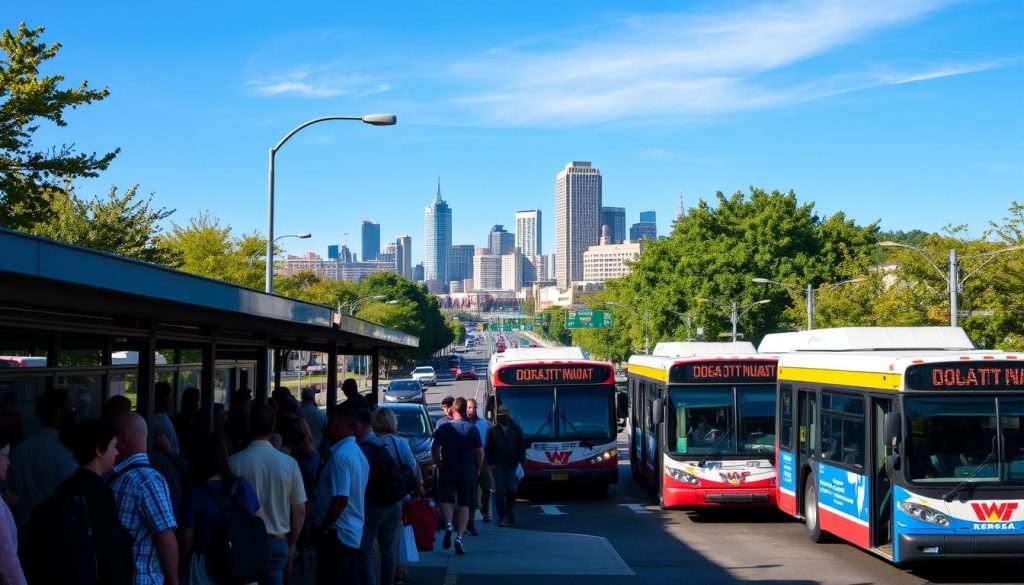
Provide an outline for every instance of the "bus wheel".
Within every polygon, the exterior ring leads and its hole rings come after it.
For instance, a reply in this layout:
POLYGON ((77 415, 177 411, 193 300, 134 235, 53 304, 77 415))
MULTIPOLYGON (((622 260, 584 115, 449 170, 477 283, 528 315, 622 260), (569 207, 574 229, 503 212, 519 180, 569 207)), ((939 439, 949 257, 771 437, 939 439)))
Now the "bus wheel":
POLYGON ((804 517, 809 539, 813 542, 819 543, 824 541, 824 536, 820 526, 820 522, 818 504, 818 495, 816 477, 812 471, 806 479, 804 491, 804 517))

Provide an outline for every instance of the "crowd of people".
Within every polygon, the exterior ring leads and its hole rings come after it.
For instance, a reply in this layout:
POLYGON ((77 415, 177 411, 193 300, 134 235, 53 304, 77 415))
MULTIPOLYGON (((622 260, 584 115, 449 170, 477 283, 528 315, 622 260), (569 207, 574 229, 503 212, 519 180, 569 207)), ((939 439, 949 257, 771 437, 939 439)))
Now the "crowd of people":
MULTIPOLYGON (((317 584, 391 585, 403 581, 397 555, 405 502, 424 495, 423 476, 407 442, 398 435, 395 414, 387 408, 372 409, 351 378, 341 386, 347 400, 324 410, 316 405, 316 389, 304 389, 298 402, 287 388, 277 388, 263 404, 254 404, 251 392, 243 389, 231 393, 229 410, 217 412, 212 435, 202 425, 199 389, 183 389, 177 414, 173 413, 174 392, 168 383, 156 384, 153 419, 143 419, 126 396, 110 396, 100 418, 79 421, 69 391, 55 388, 41 394, 36 405, 40 428, 15 443, 7 430, 0 426, 0 487, 4 488, 0 516, 0 584, 55 583, 149 584, 255 582, 274 585, 287 583, 296 563, 306 568, 307 551, 315 550, 317 584), (232 546, 248 554, 242 564, 233 560, 232 546)), ((522 432, 500 406, 494 427, 478 416, 476 401, 448 397, 443 403, 446 415, 437 425, 432 453, 439 470, 437 490, 443 516, 443 546, 465 555, 463 536, 477 534, 471 520, 478 508, 483 522, 490 522, 490 494, 500 527, 513 523, 517 472, 526 455, 522 432)))

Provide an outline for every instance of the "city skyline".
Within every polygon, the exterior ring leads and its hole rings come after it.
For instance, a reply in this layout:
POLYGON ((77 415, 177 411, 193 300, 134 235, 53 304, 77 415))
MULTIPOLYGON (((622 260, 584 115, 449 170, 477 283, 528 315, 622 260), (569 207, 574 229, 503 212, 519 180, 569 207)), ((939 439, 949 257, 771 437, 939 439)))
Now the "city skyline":
MULTIPOLYGON (((552 20, 549 5, 533 0, 466 11, 456 6, 407 5, 398 19, 378 19, 369 5, 326 6, 317 12, 263 10, 260 0, 242 13, 226 5, 209 5, 198 23, 180 11, 112 2, 96 7, 59 0, 3 7, 7 23, 46 27, 42 40, 63 45, 46 70, 66 76, 63 86, 109 87, 108 99, 68 112, 66 128, 43 123, 33 141, 43 147, 75 144, 82 152, 122 150, 107 172, 75 184, 81 197, 104 195, 112 185, 154 194, 153 205, 177 210, 164 227, 207 211, 240 234, 266 230, 266 151, 291 129, 317 116, 394 112, 400 121, 394 127, 374 128, 353 121, 318 124, 299 133, 277 154, 275 229, 278 233, 312 232, 311 240, 281 240, 280 245, 291 254, 346 243, 356 251, 360 216, 380 219, 383 241, 421 233, 424 196, 437 173, 444 175, 447 201, 457 211, 452 241, 483 246, 488 226, 513 223, 515 210, 533 207, 554 218, 549 178, 568 160, 592 160, 605 172, 604 205, 627 207, 631 226, 639 210, 658 210, 657 234, 668 234, 681 189, 689 206, 753 186, 794 192, 823 216, 840 211, 863 226, 879 219, 881 228, 938 231, 948 224, 967 223, 975 236, 1004 215, 1024 182, 1024 122, 1018 103, 1024 86, 1024 6, 1013 0, 884 2, 880 0, 810 2, 799 0, 595 5, 569 0, 552 20), (182 45, 179 32, 188 23, 190 43, 182 45)), ((547 252, 553 251, 554 221, 541 229, 547 252)), ((423 246, 414 241, 413 264, 422 261, 423 246)))

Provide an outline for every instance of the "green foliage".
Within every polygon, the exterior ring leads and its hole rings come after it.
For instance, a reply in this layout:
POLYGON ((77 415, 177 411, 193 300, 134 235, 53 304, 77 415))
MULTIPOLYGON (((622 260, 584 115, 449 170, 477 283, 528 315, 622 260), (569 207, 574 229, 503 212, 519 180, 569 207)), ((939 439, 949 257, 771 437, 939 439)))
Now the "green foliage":
POLYGON ((176 252, 163 245, 157 237, 160 231, 158 223, 171 215, 173 211, 152 208, 152 195, 145 199, 137 198, 137 185, 119 194, 116 187, 112 187, 106 198, 79 199, 73 189, 52 192, 50 198, 51 207, 46 217, 31 228, 32 233, 56 240, 89 248, 160 264, 173 265, 177 263, 176 252))
POLYGON ((458 319, 447 319, 446 324, 452 333, 453 337, 452 343, 459 345, 463 344, 466 339, 466 330, 462 322, 458 319))
POLYGON ((104 99, 109 94, 107 89, 91 90, 85 80, 76 88, 60 88, 65 78, 61 75, 41 75, 40 69, 44 62, 55 57, 61 47, 60 43, 47 44, 39 40, 44 28, 29 29, 24 23, 20 23, 16 32, 6 30, 0 33, 0 225, 17 229, 26 229, 47 219, 51 205, 61 202, 57 195, 67 195, 65 185, 76 178, 97 176, 99 171, 105 170, 118 153, 119 149, 102 155, 77 153, 73 143, 41 149, 33 143, 33 136, 44 121, 62 128, 67 125, 63 116, 65 108, 74 108, 104 99))
POLYGON ((573 342, 572 332, 565 327, 566 315, 567 310, 563 307, 556 306, 546 309, 541 313, 544 319, 545 324, 539 332, 549 340, 564 346, 571 346, 573 342))
POLYGON ((159 244, 171 250, 176 260, 176 267, 186 272, 220 280, 262 291, 265 283, 265 264, 262 258, 265 251, 266 238, 257 231, 237 238, 232 236, 230 226, 221 226, 219 220, 204 212, 197 216, 190 218, 185 225, 173 224, 169 231, 158 238, 159 244))
POLYGON ((359 284, 359 298, 381 295, 388 299, 402 301, 397 305, 391 305, 384 302, 363 304, 357 313, 358 317, 367 319, 382 312, 386 315, 405 304, 411 305, 410 319, 402 321, 402 326, 390 325, 382 320, 378 323, 420 337, 420 349, 399 352, 396 358, 400 361, 410 361, 427 358, 454 342, 455 336, 439 309, 437 297, 429 294, 425 287, 393 273, 382 272, 371 275, 359 284))

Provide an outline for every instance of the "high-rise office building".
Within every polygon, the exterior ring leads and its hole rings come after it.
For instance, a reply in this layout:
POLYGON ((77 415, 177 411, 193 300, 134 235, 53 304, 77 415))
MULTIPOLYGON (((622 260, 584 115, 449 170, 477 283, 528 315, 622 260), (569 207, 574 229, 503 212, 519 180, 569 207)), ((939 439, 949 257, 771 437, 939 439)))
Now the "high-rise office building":
POLYGON ((524 287, 524 270, 525 258, 516 248, 511 253, 501 256, 501 286, 502 290, 508 290, 517 291, 524 287))
POLYGON ((656 211, 643 211, 645 212, 640 212, 639 221, 641 223, 652 223, 656 224, 656 211))
POLYGON ((328 245, 328 249, 327 253, 328 259, 333 260, 338 260, 340 257, 340 249, 339 245, 335 244, 336 245, 328 245))
POLYGON ((362 238, 362 255, 364 263, 377 259, 381 251, 380 242, 380 225, 370 220, 363 220, 361 232, 362 238))
POLYGON ((438 178, 437 192, 435 201, 425 209, 425 246, 424 279, 428 282, 435 281, 446 285, 449 281, 449 257, 452 244, 452 210, 441 196, 440 180, 438 178))
POLYGON ((380 261, 396 264, 396 273, 397 271, 397 244, 393 242, 386 245, 383 250, 378 256, 377 260, 380 261))
POLYGON ((626 215, 625 208, 619 207, 601 207, 601 227, 608 226, 608 239, 607 244, 618 244, 623 243, 627 235, 626 228, 626 215))
POLYGON ((510 254, 515 246, 515 236, 504 229, 503 225, 494 225, 489 233, 488 242, 491 254, 498 255, 510 254))
POLYGON ((584 253, 584 280, 588 282, 601 282, 629 274, 631 268, 627 263, 633 262, 643 252, 644 242, 636 242, 634 243, 612 244, 593 246, 584 253))
POLYGON ((502 275, 503 269, 502 256, 490 254, 488 250, 479 248, 473 258, 474 266, 474 289, 477 291, 498 290, 502 290, 502 275))
POLYGON ((556 278, 558 289, 566 290, 573 281, 580 281, 583 277, 583 254, 587 248, 599 244, 600 212, 602 201, 602 177, 600 171, 589 162, 581 161, 571 161, 556 177, 556 278))
POLYGON ((525 256, 536 256, 542 253, 541 227, 541 210, 521 210, 516 212, 515 217, 516 221, 515 234, 515 247, 519 248, 525 256))
POLYGON ((424 263, 421 262, 412 267, 412 275, 411 279, 417 282, 421 282, 424 281, 424 263))
POLYGON ((398 274, 408 279, 412 279, 411 248, 411 237, 407 235, 403 235, 396 238, 396 267, 398 274))
POLYGON ((449 281, 455 281, 468 279, 473 277, 473 259, 475 252, 475 245, 452 245, 449 259, 449 281))
POLYGON ((657 239, 657 227, 655 223, 647 222, 641 222, 632 225, 630 229, 630 242, 638 242, 642 240, 646 240, 653 241, 657 239))
POLYGON ((355 261, 354 255, 351 251, 345 244, 340 247, 338 260, 347 263, 355 261))

